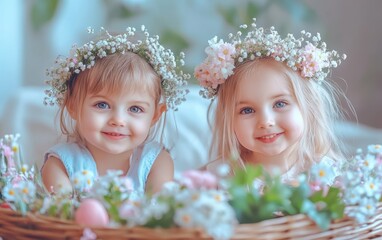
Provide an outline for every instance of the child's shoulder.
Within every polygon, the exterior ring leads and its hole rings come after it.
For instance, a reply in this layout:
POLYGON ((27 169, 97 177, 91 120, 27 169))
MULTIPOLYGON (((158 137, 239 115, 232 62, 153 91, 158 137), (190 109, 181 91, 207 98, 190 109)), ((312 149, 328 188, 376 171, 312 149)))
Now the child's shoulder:
POLYGON ((83 145, 77 142, 66 142, 64 143, 59 143, 53 146, 49 149, 46 152, 44 158, 44 163, 52 156, 58 159, 63 162, 66 167, 70 168, 70 166, 74 165, 78 165, 78 163, 81 163, 81 165, 89 164, 93 165, 95 164, 92 156, 88 149, 83 145), (79 162, 78 159, 82 159, 79 162))

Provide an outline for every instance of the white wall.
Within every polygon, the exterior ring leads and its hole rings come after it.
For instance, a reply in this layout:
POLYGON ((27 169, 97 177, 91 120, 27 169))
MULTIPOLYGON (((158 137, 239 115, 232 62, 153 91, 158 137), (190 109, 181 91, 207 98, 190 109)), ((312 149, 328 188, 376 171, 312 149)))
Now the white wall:
POLYGON ((24 15, 23 0, 0 0, 0 118, 4 111, 6 102, 6 101, 23 83, 24 70, 23 59, 25 58, 23 46, 23 42, 24 30, 23 25, 24 15))
POLYGON ((328 46, 332 46, 339 51, 346 53, 348 56, 347 60, 335 71, 336 76, 343 78, 346 84, 340 80, 338 82, 345 91, 355 108, 360 122, 375 127, 382 128, 382 49, 381 45, 382 41, 382 1, 378 0, 368 0, 364 1, 352 0, 319 1, 311 0, 306 0, 316 10, 321 23, 327 30, 328 46))

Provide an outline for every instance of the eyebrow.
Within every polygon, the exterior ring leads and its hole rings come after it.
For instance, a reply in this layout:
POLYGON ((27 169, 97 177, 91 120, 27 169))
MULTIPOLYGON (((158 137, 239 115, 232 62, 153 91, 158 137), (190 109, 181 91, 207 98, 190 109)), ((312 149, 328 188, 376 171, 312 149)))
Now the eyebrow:
MULTIPOLYGON (((273 99, 271 100, 283 97, 292 97, 292 95, 288 93, 280 93, 282 94, 278 94, 271 97, 270 99, 273 99)), ((247 104, 249 104, 247 103, 251 101, 248 101, 244 100, 246 101, 241 101, 236 104, 236 106, 239 105, 243 105, 247 104)))
MULTIPOLYGON (((134 101, 129 101, 129 104, 134 105, 146 105, 148 107, 152 105, 148 102, 147 101, 133 100, 134 101)), ((97 94, 98 95, 94 95, 90 97, 90 99, 94 98, 98 98, 105 99, 107 101, 109 101, 109 97, 108 99, 107 95, 103 95, 97 94)))
POLYGON ((292 95, 288 93, 289 94, 285 93, 281 93, 283 94, 279 94, 272 97, 272 99, 274 99, 282 97, 292 97, 292 95))
POLYGON ((147 107, 151 106, 149 102, 143 101, 133 101, 129 104, 136 105, 146 105, 147 107))

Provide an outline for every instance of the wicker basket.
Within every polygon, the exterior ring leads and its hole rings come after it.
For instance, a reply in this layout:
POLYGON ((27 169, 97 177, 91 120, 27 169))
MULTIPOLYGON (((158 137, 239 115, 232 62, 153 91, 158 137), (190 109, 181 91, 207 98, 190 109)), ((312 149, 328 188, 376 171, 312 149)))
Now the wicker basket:
MULTIPOLYGON (((315 223, 306 216, 301 214, 268 220, 253 224, 241 224, 236 228, 236 232, 232 239, 328 239, 350 239, 354 240, 363 239, 382 239, 382 203, 377 208, 377 214, 368 223, 361 226, 356 224, 352 219, 346 217, 340 220, 333 222, 328 230, 323 231, 316 226, 315 223)), ((5 239, 79 239, 83 234, 84 228, 75 224, 73 221, 66 221, 50 217, 43 216, 36 214, 28 214, 22 217, 20 214, 9 209, 0 208, 0 236, 5 239)), ((154 229, 138 227, 131 228, 123 227, 118 228, 92 228, 91 230, 97 235, 97 239, 212 239, 201 230, 197 229, 172 228, 168 229, 154 229)))
MULTIPOLYGON (((83 234, 84 228, 71 221, 67 221, 56 218, 29 213, 25 216, 20 215, 20 214, 9 209, 0 208, 0 235, 4 240, 23 239, 62 239, 69 240, 74 239, 78 240, 83 234)), ((183 229, 179 228, 163 229, 155 229, 139 227, 130 228, 124 227, 117 228, 90 228, 97 235, 97 239, 212 239, 201 230, 195 229, 183 229)))
POLYGON ((382 204, 379 204, 378 206, 376 215, 365 224, 361 225, 357 224, 354 219, 348 217, 332 222, 327 230, 323 231, 309 218, 305 215, 301 214, 273 219, 264 221, 254 224, 240 224, 237 228, 233 239, 256 239, 263 240, 270 239, 274 240, 291 239, 297 240, 316 239, 334 239, 341 240, 350 239, 354 240, 367 239, 382 239, 382 204))

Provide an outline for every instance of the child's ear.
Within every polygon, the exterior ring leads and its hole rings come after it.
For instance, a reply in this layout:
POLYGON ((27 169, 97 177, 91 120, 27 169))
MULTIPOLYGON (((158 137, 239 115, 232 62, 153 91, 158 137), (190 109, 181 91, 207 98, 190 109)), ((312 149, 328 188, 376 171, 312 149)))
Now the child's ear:
POLYGON ((167 110, 167 107, 165 103, 162 103, 158 105, 155 113, 152 120, 151 125, 154 125, 159 119, 163 113, 164 112, 167 110))

